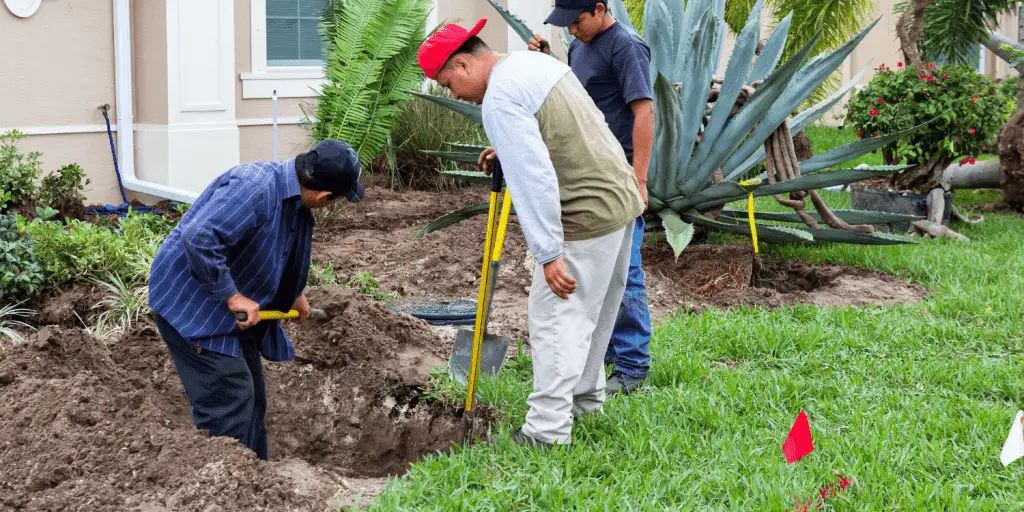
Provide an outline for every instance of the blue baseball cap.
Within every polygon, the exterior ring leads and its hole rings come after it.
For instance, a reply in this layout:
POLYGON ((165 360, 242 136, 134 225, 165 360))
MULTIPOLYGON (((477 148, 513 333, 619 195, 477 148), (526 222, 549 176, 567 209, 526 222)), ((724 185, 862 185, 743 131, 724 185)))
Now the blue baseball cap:
POLYGON ((314 190, 331 192, 331 199, 344 195, 352 203, 361 201, 364 195, 364 186, 358 182, 361 172, 361 167, 358 155, 350 145, 340 140, 326 139, 316 144, 311 150, 296 157, 295 164, 300 183, 305 187, 314 190))
POLYGON ((607 3, 596 0, 556 0, 555 4, 555 8, 545 21, 544 23, 560 27, 566 27, 573 22, 581 13, 599 3, 607 3))

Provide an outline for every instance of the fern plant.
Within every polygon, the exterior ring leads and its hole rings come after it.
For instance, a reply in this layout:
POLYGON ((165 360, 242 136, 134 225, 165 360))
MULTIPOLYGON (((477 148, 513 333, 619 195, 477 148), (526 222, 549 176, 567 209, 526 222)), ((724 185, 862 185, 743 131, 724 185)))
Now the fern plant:
MULTIPOLYGON (((799 243, 818 241, 866 244, 914 243, 909 237, 874 232, 872 225, 918 218, 875 212, 830 210, 814 190, 898 172, 906 166, 840 169, 834 167, 888 144, 916 129, 860 140, 799 162, 791 138, 827 112, 856 83, 860 75, 835 94, 790 118, 799 105, 833 73, 878 21, 871 24, 835 51, 808 59, 821 34, 814 35, 793 58, 781 62, 792 17, 785 17, 758 53, 762 0, 755 3, 738 37, 723 78, 712 76, 724 45, 725 0, 691 0, 685 5, 675 0, 649 0, 645 11, 646 39, 652 51, 652 74, 655 78, 655 137, 648 177, 649 209, 659 217, 677 257, 689 242, 695 225, 751 236, 746 212, 725 210, 723 205, 749 197, 770 195, 794 210, 793 214, 755 213, 760 221, 802 223, 804 227, 756 224, 757 238, 768 242, 799 243), (765 168, 760 181, 742 181, 763 162, 765 168), (805 212, 807 198, 813 202, 814 212, 805 212)), ((486 205, 476 204, 448 214, 425 227, 421 235, 487 211, 486 205)), ((454 143, 445 151, 431 153, 457 162, 475 162, 482 147, 454 143)), ((442 104, 479 123, 482 114, 478 106, 414 92, 442 104)), ((481 172, 448 172, 465 178, 485 180, 481 172)), ((626 10, 619 0, 610 0, 612 12, 626 10)), ((522 24, 521 20, 498 9, 510 24, 522 24)), ((523 26, 515 30, 521 34, 533 32, 523 26)), ((628 25, 628 15, 617 20, 628 25)))
POLYGON ((416 65, 417 50, 424 37, 424 29, 429 7, 429 0, 347 0, 331 2, 322 14, 321 32, 325 41, 326 55, 325 71, 326 82, 318 95, 317 120, 310 124, 314 140, 337 139, 347 141, 358 154, 362 165, 366 167, 378 154, 387 141, 403 102, 408 99, 403 90, 417 87, 423 81, 422 73, 416 65))

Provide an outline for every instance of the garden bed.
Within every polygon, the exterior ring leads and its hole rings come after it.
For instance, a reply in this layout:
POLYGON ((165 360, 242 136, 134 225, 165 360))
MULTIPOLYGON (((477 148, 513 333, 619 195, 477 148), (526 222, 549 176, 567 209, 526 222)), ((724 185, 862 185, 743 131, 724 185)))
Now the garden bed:
MULTIPOLYGON (((331 265, 341 281, 360 272, 368 272, 378 279, 383 289, 420 300, 476 299, 486 216, 479 216, 418 239, 414 236, 428 222, 462 205, 488 200, 486 188, 464 189, 453 193, 429 192, 397 192, 371 187, 363 202, 349 206, 338 221, 317 232, 312 260, 331 265)), ((652 313, 657 319, 678 309, 686 310, 747 305, 774 307, 804 303, 831 306, 885 304, 919 301, 927 293, 924 289, 880 272, 851 267, 829 267, 824 269, 800 262, 785 262, 755 259, 749 241, 724 245, 692 244, 676 259, 665 241, 645 241, 642 252, 652 313)), ((517 223, 512 217, 504 247, 490 326, 493 332, 527 338, 526 302, 534 264, 517 223)))
MULTIPOLYGON (((5 468, 0 474, 0 506, 21 510, 323 510, 330 504, 350 503, 360 489, 375 494, 385 483, 382 477, 404 473, 408 464, 431 452, 447 450, 462 430, 460 411, 420 397, 432 368, 439 366, 450 349, 425 323, 410 317, 399 317, 348 288, 311 289, 309 296, 332 316, 328 324, 289 325, 298 360, 286 363, 264 363, 269 399, 267 419, 272 463, 263 463, 233 439, 207 437, 193 427, 188 404, 165 347, 153 327, 133 329, 115 343, 103 344, 75 327, 45 327, 22 344, 0 351, 0 399, 6 406, 0 421, 0 456, 5 468)), ((481 436, 486 428, 486 412, 476 428, 481 436)))

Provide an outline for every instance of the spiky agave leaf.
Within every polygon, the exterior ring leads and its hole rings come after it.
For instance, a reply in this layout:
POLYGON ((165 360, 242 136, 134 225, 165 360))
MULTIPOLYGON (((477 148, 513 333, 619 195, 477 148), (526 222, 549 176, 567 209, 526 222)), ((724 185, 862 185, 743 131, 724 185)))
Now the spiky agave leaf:
MULTIPOLYGON (((850 224, 888 224, 898 222, 911 222, 923 219, 921 217, 912 215, 860 210, 832 210, 833 215, 850 224)), ((772 212, 763 212, 755 211, 755 219, 760 220, 779 222, 786 222, 802 224, 804 220, 796 213, 772 212)), ((738 219, 745 219, 749 216, 746 210, 727 209, 722 210, 721 215, 738 219)), ((821 215, 815 211, 807 211, 809 215, 819 222, 823 222, 821 215)))
MULTIPOLYGON (((430 223, 417 233, 416 238, 420 238, 432 232, 451 226, 478 215, 488 215, 490 204, 486 202, 466 206, 443 216, 430 223)), ((515 215, 515 209, 513 205, 509 211, 510 215, 515 215)))
POLYGON ((841 229, 834 229, 802 227, 793 229, 806 232, 812 236, 815 242, 824 243, 841 243, 865 245, 893 245, 914 244, 918 243, 911 238, 906 236, 881 232, 876 232, 872 234, 867 234, 849 230, 841 229))
POLYGON ((667 241, 672 248, 676 259, 677 259, 692 239, 694 233, 694 229, 693 225, 684 221, 678 214, 671 210, 666 209, 658 212, 665 230, 667 241))
MULTIPOLYGON (((830 110, 848 92, 855 87, 870 65, 870 60, 850 81, 834 94, 808 109, 799 113, 788 122, 793 135, 799 133, 830 110)), ((725 180, 734 180, 744 175, 765 159, 765 150, 763 144, 759 149, 739 166, 731 171, 725 176, 725 180)))
POLYGON ((765 122, 765 117, 779 97, 783 95, 797 71, 807 56, 816 39, 812 38, 811 42, 792 59, 788 61, 772 74, 768 78, 742 107, 728 125, 718 140, 719 144, 701 164, 699 171, 682 191, 685 195, 692 195, 700 190, 717 168, 723 168, 723 172, 728 172, 729 166, 723 166, 729 158, 742 152, 753 153, 785 119, 778 120, 778 124, 765 122))
POLYGON ((478 124, 482 124, 482 108, 478 105, 446 97, 427 94, 407 89, 406 93, 414 95, 439 104, 448 108, 464 116, 468 119, 478 124))
MULTIPOLYGON (((722 86, 707 126, 704 130, 695 158, 690 161, 687 170, 687 174, 696 174, 702 162, 706 161, 708 156, 722 132, 740 94, 753 60, 760 33, 760 16, 763 0, 757 0, 757 4, 750 14, 745 26, 737 39, 724 76, 722 86)), ((697 106, 704 106, 699 101, 697 106)))
MULTIPOLYGON (((874 177, 888 175, 910 167, 904 164, 895 166, 878 166, 850 169, 839 169, 809 173, 795 179, 773 184, 762 183, 753 193, 757 197, 809 190, 815 190, 831 186, 844 185, 874 177)), ((733 182, 725 182, 710 187, 693 198, 687 198, 687 203, 697 200, 701 200, 694 208, 703 211, 746 197, 747 192, 733 182)))
MULTIPOLYGON (((796 243, 813 241, 813 236, 808 232, 794 228, 779 226, 774 226, 755 224, 759 240, 774 243, 796 243)), ((716 220, 699 213, 695 210, 690 210, 680 215, 683 219, 692 223, 709 227, 732 233, 750 236, 751 234, 749 223, 741 222, 728 218, 724 218, 716 220)))
POLYGON ((748 76, 747 82, 750 83, 760 80, 765 80, 775 69, 782 56, 792 21, 792 13, 790 13, 776 26, 762 50, 755 65, 748 76))

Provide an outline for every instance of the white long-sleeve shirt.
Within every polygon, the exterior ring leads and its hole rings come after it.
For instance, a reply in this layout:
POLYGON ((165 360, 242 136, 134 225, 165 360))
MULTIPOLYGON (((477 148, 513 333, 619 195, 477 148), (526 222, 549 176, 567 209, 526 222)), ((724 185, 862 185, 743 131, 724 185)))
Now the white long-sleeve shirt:
POLYGON ((561 257, 564 241, 593 238, 615 231, 640 215, 644 209, 638 183, 621 146, 605 122, 604 117, 568 66, 549 56, 536 52, 521 51, 508 54, 492 70, 482 105, 483 125, 502 167, 528 246, 541 265, 561 257))

